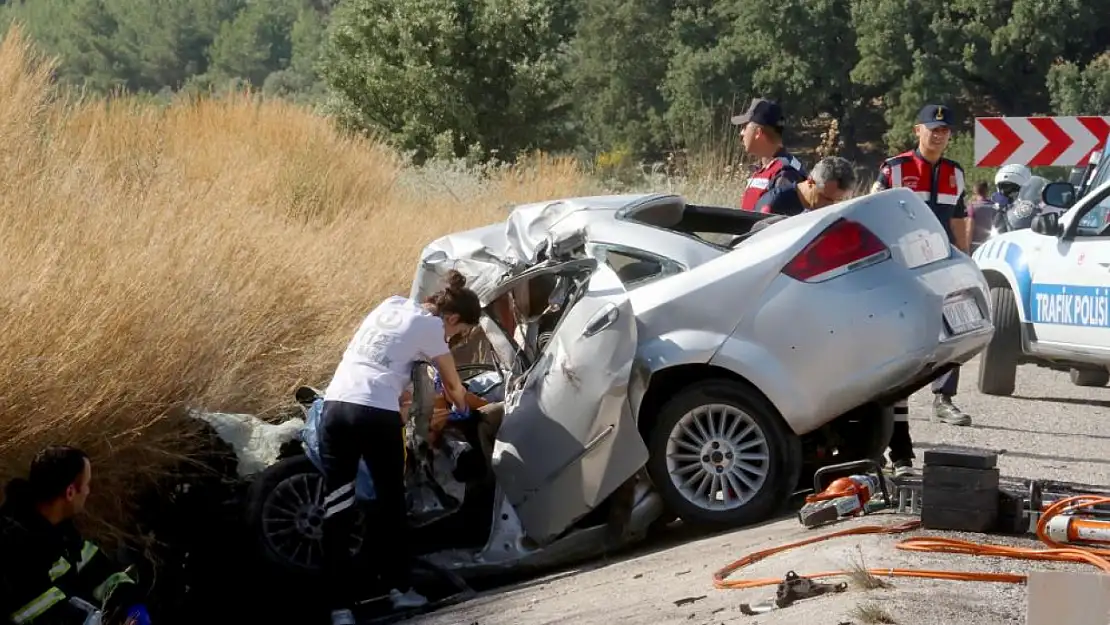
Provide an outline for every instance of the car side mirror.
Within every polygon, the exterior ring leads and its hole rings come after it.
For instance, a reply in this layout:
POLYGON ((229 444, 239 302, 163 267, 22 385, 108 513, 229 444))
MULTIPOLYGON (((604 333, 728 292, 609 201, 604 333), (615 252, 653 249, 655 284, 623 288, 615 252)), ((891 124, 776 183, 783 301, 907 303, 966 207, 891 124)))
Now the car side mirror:
POLYGON ((1062 232, 1058 219, 1058 214, 1054 213, 1042 213, 1033 217, 1030 227, 1036 233, 1048 236, 1059 236, 1062 232))
POLYGON ((1075 200, 1075 187, 1069 182, 1058 181, 1047 184, 1042 191, 1042 201, 1049 206, 1066 209, 1071 207, 1075 200))

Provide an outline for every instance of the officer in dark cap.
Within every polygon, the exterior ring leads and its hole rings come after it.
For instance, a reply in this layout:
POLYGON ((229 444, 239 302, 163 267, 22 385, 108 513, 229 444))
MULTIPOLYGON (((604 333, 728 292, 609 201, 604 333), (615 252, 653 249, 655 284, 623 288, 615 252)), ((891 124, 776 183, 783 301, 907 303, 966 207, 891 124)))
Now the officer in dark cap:
POLYGON ((775 188, 790 186, 805 181, 807 174, 802 162, 784 149, 783 140, 785 120, 781 106, 776 101, 760 98, 754 98, 747 111, 732 118, 732 124, 743 127, 741 136, 746 152, 761 158, 761 167, 749 177, 745 191, 740 202, 740 207, 745 210, 755 210, 758 202, 765 192, 775 188))
MULTIPOLYGON (((878 178, 872 188, 872 192, 898 187, 909 188, 928 204, 947 233, 950 243, 966 254, 970 254, 971 224, 965 202, 965 180, 964 171, 960 164, 943 156, 951 138, 952 127, 955 122, 952 110, 944 104, 927 104, 920 110, 914 130, 917 140, 917 147, 885 160, 881 165, 878 178)), ((933 382, 934 415, 937 420, 953 425, 966 426, 971 425, 971 417, 955 406, 952 400, 958 389, 959 369, 957 368, 933 382)), ((912 470, 913 453, 908 424, 908 406, 904 401, 895 406, 896 428, 890 444, 890 457, 897 474, 912 470)))

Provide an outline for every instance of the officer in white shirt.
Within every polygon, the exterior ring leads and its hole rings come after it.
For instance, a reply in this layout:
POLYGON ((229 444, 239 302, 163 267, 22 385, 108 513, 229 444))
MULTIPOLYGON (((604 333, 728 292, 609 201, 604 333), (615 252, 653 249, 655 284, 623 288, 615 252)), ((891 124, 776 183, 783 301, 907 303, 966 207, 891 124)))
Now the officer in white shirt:
MULTIPOLYGON (((447 275, 447 287, 421 303, 398 296, 387 298, 365 318, 349 345, 325 392, 319 446, 325 474, 326 487, 324 529, 324 567, 333 601, 332 624, 351 625, 355 623, 350 607, 356 599, 358 576, 352 564, 348 542, 356 516, 354 484, 360 457, 366 462, 373 480, 376 496, 374 536, 379 544, 371 544, 369 535, 364 549, 373 549, 375 561, 379 562, 395 609, 419 607, 428 601, 412 588, 404 478, 403 418, 400 413, 400 397, 418 360, 432 360, 440 374, 447 398, 461 414, 467 411, 465 392, 447 343, 452 336, 468 331, 479 322, 480 304, 477 294, 465 287, 466 279, 454 269, 447 275)), ((433 429, 441 428, 444 422, 431 424, 433 429)))

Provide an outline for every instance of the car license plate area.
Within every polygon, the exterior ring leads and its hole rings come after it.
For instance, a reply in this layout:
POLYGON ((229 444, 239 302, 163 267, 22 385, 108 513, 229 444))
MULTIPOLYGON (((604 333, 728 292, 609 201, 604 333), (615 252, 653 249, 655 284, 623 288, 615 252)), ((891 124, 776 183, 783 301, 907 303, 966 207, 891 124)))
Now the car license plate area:
POLYGON ((973 297, 965 296, 944 303, 943 311, 944 318, 952 335, 960 335, 977 329, 983 325, 985 321, 978 303, 973 297))
POLYGON ((914 232, 903 237, 899 247, 902 253, 904 263, 910 269, 914 269, 928 265, 932 263, 950 258, 951 254, 951 245, 940 233, 914 232))

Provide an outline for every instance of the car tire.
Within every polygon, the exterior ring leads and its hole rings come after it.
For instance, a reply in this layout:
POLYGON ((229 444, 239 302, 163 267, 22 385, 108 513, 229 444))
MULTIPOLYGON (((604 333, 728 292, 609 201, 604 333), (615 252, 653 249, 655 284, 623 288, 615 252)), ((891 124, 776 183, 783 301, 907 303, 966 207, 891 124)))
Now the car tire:
MULTIPOLYGON (((725 380, 711 380, 694 384, 680 391, 664 404, 648 436, 649 449, 648 472, 668 510, 682 519, 684 523, 715 528, 729 528, 757 523, 769 519, 790 498, 801 473, 802 454, 800 440, 787 426, 773 406, 757 392, 742 384, 725 380), (736 453, 736 443, 762 440, 754 449, 765 453, 767 457, 760 466, 764 473, 762 480, 755 479, 756 487, 742 504, 729 508, 715 508, 693 501, 672 479, 672 467, 668 457, 673 432, 684 421, 692 426, 698 410, 713 404, 731 413, 731 419, 740 421, 731 441, 725 436, 718 436, 716 441, 705 441, 701 446, 708 452, 715 451, 721 457, 710 460, 726 461, 726 453, 736 453), (745 431, 749 434, 743 439, 737 438, 738 434, 745 431)), ((696 454, 686 454, 685 458, 673 461, 687 463, 677 469, 685 475, 700 474, 709 478, 696 454)), ((719 411, 714 418, 721 420, 719 411)))
POLYGON ((1014 393, 1017 367, 1022 351, 1020 324, 1016 299, 1013 291, 1006 287, 991 287, 990 292, 992 300, 992 321, 995 331, 991 340, 982 353, 979 369, 978 389, 984 394, 996 396, 1009 396, 1014 393))
POLYGON ((1072 368, 1069 372, 1069 376, 1072 384, 1076 386, 1087 387, 1102 387, 1110 383, 1110 370, 1103 368, 1080 369, 1072 368))
MULTIPOLYGON (((321 570, 318 558, 323 551, 319 539, 322 521, 323 490, 315 487, 324 479, 323 475, 306 455, 302 454, 283 459, 268 467, 252 481, 247 494, 247 524, 257 553, 281 579, 312 579, 318 577, 321 570), (302 549, 312 542, 317 561, 299 562, 290 557, 289 550, 301 545, 302 549), (320 493, 321 501, 295 501, 289 497, 302 499, 306 494, 320 493), (297 511, 296 518, 284 513, 281 509, 297 511), (285 532, 291 525, 294 532, 285 532)), ((352 551, 356 553, 359 546, 352 542, 352 551)))

